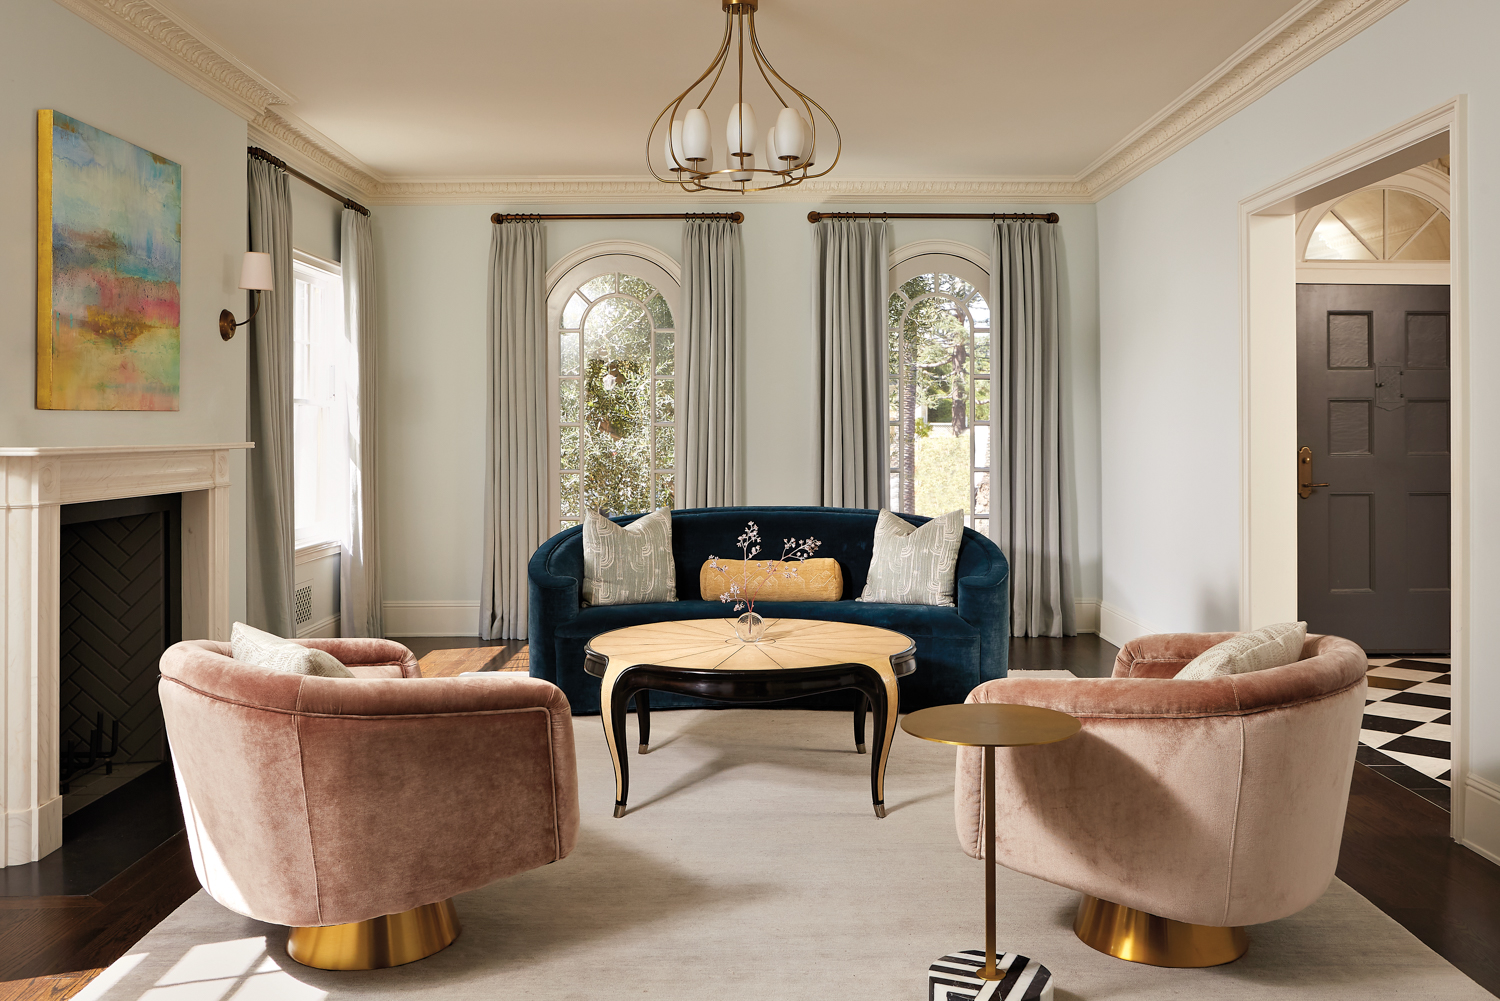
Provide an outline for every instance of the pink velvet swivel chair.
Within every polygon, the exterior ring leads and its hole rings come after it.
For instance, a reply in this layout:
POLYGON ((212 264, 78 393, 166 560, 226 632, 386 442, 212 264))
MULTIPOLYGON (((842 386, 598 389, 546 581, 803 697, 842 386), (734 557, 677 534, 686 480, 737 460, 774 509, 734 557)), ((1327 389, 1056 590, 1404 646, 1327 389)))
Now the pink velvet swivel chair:
MULTIPOLYGON (((1120 958, 1162 966, 1211 966, 1237 959, 1249 945, 1243 927, 1292 915, 1322 896, 1335 872, 1365 697, 1367 661, 1361 648, 1344 638, 1309 635, 1296 664, 1207 680, 1176 680, 1174 675, 1197 655, 1234 633, 1149 635, 1128 643, 1118 655, 1111 679, 998 679, 976 687, 966 701, 1040 706, 1073 714, 1083 722, 1080 734, 1056 745, 1004 749, 996 755, 997 863, 1083 893, 1074 929, 1086 944, 1120 958)), ((968 855, 983 857, 981 758, 976 748, 959 749, 955 803, 959 841, 968 855)))
POLYGON ((452 896, 565 857, 574 847, 580 822, 571 712, 563 692, 546 681, 509 673, 422 679, 412 652, 395 642, 373 639, 304 640, 347 665, 355 678, 309 677, 256 667, 231 659, 229 644, 205 641, 180 642, 164 652, 159 689, 196 872, 205 890, 224 906, 253 918, 292 927, 287 950, 298 962, 327 969, 368 969, 414 961, 448 946, 459 933, 452 896))

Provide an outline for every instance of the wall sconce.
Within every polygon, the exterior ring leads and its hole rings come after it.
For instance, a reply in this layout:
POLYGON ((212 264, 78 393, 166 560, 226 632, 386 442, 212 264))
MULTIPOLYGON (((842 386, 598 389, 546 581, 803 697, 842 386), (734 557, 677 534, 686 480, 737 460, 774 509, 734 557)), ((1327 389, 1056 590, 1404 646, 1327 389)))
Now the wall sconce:
MULTIPOLYGON (((273 291, 271 258, 269 253, 245 252, 243 260, 240 288, 253 291, 273 291)), ((260 307, 262 297, 256 296, 252 312, 246 320, 237 323, 233 314, 227 309, 222 310, 219 319, 219 330, 222 339, 226 341, 232 338, 237 327, 244 325, 253 320, 260 307)))

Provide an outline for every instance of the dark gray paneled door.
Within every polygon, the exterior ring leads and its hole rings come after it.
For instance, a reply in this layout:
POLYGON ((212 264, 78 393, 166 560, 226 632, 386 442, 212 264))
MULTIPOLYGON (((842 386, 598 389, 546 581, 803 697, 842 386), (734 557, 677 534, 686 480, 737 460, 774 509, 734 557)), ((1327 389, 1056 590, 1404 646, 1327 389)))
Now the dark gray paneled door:
POLYGON ((1372 653, 1447 653, 1449 645, 1450 585, 1449 414, 1449 288, 1443 285, 1298 285, 1298 445, 1311 451, 1310 481, 1320 484, 1299 498, 1299 614, 1311 631, 1346 636, 1372 653))

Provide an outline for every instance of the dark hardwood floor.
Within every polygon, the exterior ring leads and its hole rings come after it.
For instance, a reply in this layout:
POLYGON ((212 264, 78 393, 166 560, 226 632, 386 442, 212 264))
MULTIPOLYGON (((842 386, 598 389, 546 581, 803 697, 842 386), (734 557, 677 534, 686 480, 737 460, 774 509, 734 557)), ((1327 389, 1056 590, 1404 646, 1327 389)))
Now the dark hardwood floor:
MULTIPOLYGON (((1359 763, 1355 770, 1337 875, 1485 989, 1500 995, 1500 868, 1450 840, 1448 812, 1359 763)), ((42 896, 0 896, 0 1001, 70 998, 198 889, 184 834, 178 833, 92 893, 42 896)), ((1012 645, 1012 669, 1068 669, 1081 676, 1108 676, 1117 649, 1094 635, 1060 640, 1015 640, 1012 645)), ((511 657, 522 644, 461 638, 409 638, 402 641, 421 657, 433 649, 504 645, 511 657)))
POLYGON ((1361 763, 1355 765, 1337 876, 1491 993, 1500 995, 1500 867, 1450 838, 1450 813, 1361 763))

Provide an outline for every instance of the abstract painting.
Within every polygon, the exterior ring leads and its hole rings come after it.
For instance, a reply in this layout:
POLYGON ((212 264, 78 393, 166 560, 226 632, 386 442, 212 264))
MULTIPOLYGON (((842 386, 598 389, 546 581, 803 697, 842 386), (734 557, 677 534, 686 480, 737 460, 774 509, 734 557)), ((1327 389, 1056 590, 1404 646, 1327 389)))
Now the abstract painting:
POLYGON ((181 165, 55 111, 39 111, 38 294, 37 408, 55 410, 178 410, 180 383, 181 165))

